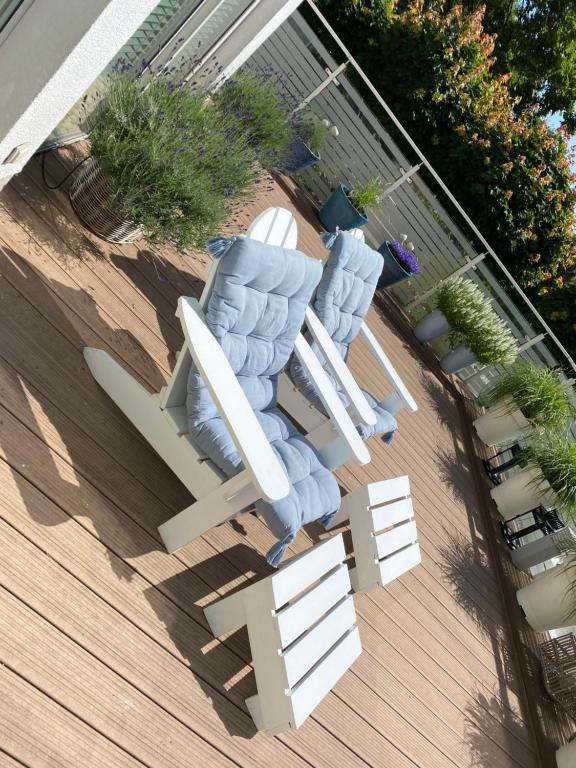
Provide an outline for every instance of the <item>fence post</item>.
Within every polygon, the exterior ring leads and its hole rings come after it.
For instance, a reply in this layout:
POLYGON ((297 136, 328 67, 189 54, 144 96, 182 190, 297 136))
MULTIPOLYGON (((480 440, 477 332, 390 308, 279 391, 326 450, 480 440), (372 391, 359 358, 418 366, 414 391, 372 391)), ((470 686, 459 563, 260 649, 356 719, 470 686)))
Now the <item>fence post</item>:
POLYGON ((295 114, 306 106, 329 85, 337 80, 338 75, 344 71, 349 62, 347 61, 339 65, 333 72, 326 68, 326 72, 328 73, 328 77, 321 82, 307 97, 303 99, 297 107, 293 110, 292 114, 295 114))
POLYGON ((438 291, 439 286, 446 280, 460 276, 464 274, 469 270, 474 268, 485 259, 488 254, 486 253, 482 253, 459 268, 442 280, 435 286, 426 291, 404 306, 405 310, 410 310, 423 302, 438 291))
POLYGON ((409 181, 411 177, 419 170, 423 163, 419 163, 406 171, 400 166, 401 176, 397 180, 393 182, 385 188, 384 193, 385 195, 389 195, 394 191, 406 181, 409 181))

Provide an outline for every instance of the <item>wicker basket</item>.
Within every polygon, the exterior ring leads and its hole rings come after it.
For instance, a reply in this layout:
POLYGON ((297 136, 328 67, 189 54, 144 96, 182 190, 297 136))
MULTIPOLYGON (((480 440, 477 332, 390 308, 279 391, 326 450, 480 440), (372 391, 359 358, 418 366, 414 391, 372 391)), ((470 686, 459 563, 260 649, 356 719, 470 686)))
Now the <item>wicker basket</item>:
POLYGON ((131 221, 124 219, 116 214, 110 207, 110 190, 108 182, 95 158, 90 158, 83 165, 72 185, 69 194, 72 206, 79 218, 85 226, 100 237, 111 243, 128 243, 139 239, 143 233, 142 228, 131 221))

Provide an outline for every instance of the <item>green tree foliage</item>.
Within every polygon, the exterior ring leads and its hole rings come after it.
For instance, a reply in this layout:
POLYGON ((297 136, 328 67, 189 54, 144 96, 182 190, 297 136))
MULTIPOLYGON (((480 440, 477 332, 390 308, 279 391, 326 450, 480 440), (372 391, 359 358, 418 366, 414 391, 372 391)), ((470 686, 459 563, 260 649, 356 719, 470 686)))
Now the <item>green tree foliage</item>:
POLYGON ((495 39, 483 29, 483 7, 468 13, 441 0, 424 4, 424 0, 408 0, 392 16, 372 13, 373 2, 347 0, 335 15, 329 2, 324 8, 382 94, 499 255, 533 296, 543 300, 557 332, 574 350, 574 307, 569 304, 576 282, 576 189, 566 128, 550 129, 535 106, 523 109, 509 87, 510 75, 495 71, 495 39))
MULTIPOLYGON (((496 34, 495 49, 497 72, 511 72, 510 88, 513 94, 519 96, 521 106, 537 105, 539 113, 560 112, 571 131, 576 130, 576 0, 485 0, 486 9, 484 26, 487 32, 496 34)), ((471 11, 476 10, 480 4, 479 0, 465 0, 464 7, 471 11)))

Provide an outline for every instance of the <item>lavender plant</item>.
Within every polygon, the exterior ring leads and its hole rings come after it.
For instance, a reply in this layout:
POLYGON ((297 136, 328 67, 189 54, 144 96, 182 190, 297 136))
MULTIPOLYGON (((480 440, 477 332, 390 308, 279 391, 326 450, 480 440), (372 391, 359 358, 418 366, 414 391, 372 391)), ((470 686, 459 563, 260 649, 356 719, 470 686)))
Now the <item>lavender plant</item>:
POLYGON ((405 270, 411 274, 417 274, 421 272, 420 266, 418 262, 417 258, 413 252, 405 248, 397 241, 388 242, 388 246, 396 260, 398 261, 405 270))
POLYGON ((212 101, 220 112, 238 123, 238 131, 245 134, 248 144, 255 152, 262 165, 268 168, 275 167, 286 159, 289 145, 295 136, 289 120, 286 105, 277 82, 273 75, 265 73, 246 72, 237 75, 224 83, 214 96, 212 101))
POLYGON ((184 87, 174 87, 166 78, 156 77, 144 88, 131 78, 116 77, 113 81, 105 99, 97 108, 91 120, 90 130, 91 150, 109 181, 112 197, 111 204, 120 215, 142 226, 151 243, 170 242, 178 248, 203 247, 207 239, 218 231, 226 219, 234 203, 242 199, 251 191, 261 172, 249 139, 240 128, 237 120, 223 109, 206 105, 204 95, 184 87))

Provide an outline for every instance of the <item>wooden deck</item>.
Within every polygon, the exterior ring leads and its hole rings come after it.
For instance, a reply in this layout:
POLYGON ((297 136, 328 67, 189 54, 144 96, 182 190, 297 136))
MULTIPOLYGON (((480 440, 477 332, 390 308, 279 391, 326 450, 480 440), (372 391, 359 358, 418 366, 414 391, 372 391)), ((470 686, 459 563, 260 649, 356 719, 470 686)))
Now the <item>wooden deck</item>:
MULTIPOLYGON (((222 643, 210 637, 201 607, 267 569, 262 555, 273 541, 264 524, 250 514, 216 529, 171 557, 162 550, 156 527, 191 501, 186 491, 92 380, 80 353, 85 344, 109 350, 150 388, 158 389, 166 379, 182 339, 174 311, 179 294, 199 295, 205 263, 203 255, 181 257, 167 249, 153 254, 141 244, 114 247, 90 235, 78 222, 63 191, 48 191, 42 181, 38 160, 0 195, 0 766, 40 768, 183 768, 187 766, 398 768, 531 768, 543 764, 509 630, 509 618, 488 543, 494 532, 485 522, 463 424, 463 407, 397 328, 372 308, 369 323, 421 406, 417 414, 401 413, 399 434, 391 447, 371 440, 372 463, 366 467, 347 466, 338 473, 343 488, 403 473, 410 474, 424 563, 386 589, 355 597, 364 653, 300 731, 270 738, 255 733, 243 701, 255 691, 246 633, 239 631, 222 643)), ((315 217, 294 187, 269 182, 231 225, 241 231, 256 213, 271 205, 284 205, 298 212, 301 249, 322 257, 315 217)), ((360 382, 374 391, 384 388, 359 341, 351 365, 360 382)), ((62 178, 75 150, 48 158, 48 181, 62 178)), ((299 551, 311 545, 308 534, 300 534, 291 550, 299 551)))

